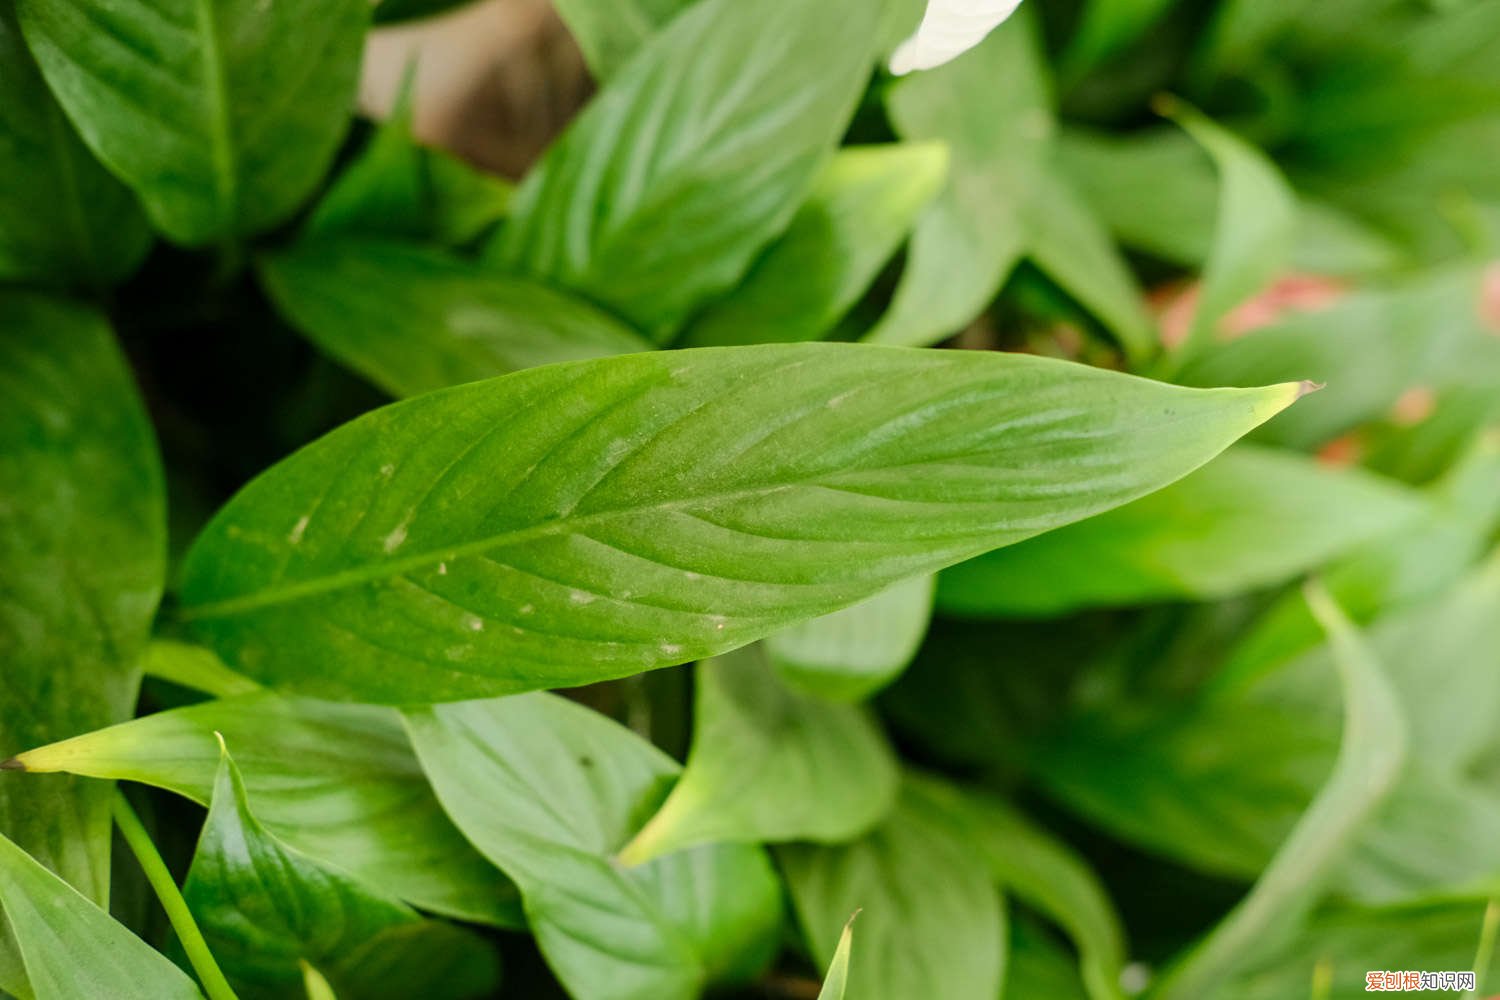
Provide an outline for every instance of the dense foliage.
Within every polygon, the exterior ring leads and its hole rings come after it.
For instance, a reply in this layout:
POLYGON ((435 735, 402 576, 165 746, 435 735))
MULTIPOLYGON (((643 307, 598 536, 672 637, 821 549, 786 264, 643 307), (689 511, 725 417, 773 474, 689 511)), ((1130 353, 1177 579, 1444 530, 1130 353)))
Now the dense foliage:
POLYGON ((0 979, 20 1000, 482 997, 683 1000, 704 995, 867 1000, 1283 1000, 1363 996, 1369 971, 1467 972, 1483 991, 1500 925, 1500 287, 1487 262, 1500 256, 1500 3, 1485 0, 1031 0, 1010 18, 1011 0, 934 0, 888 0, 556 0, 599 89, 517 186, 415 141, 409 97, 380 124, 353 120, 363 41, 372 23, 441 14, 446 0, 0 0, 0 758, 0 979))

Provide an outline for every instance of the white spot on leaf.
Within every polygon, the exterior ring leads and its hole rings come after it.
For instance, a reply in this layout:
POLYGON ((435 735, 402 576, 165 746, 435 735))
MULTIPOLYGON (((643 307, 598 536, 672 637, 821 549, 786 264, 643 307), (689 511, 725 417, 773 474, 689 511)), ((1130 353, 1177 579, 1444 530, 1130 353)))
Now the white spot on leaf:
POLYGON ((305 515, 300 517, 291 530, 288 536, 289 543, 295 546, 302 542, 305 532, 310 522, 309 516, 305 515))
POLYGON ((528 616, 534 613, 535 609, 534 605, 528 603, 521 606, 518 610, 519 614, 524 616, 528 616))
POLYGON ((485 627, 485 622, 479 617, 471 614, 464 617, 464 625, 470 630, 476 632, 482 631, 485 627))
POLYGON ((583 590, 574 589, 569 592, 569 599, 572 604, 581 606, 591 604, 597 599, 597 595, 583 590))
POLYGON ((406 522, 402 522, 386 536, 383 542, 383 551, 388 554, 392 553, 404 543, 407 537, 408 530, 406 522))

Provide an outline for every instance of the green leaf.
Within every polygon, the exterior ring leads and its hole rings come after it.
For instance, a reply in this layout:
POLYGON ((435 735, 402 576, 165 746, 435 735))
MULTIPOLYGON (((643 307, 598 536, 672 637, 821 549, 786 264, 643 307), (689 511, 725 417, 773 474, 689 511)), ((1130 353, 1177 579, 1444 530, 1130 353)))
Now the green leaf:
POLYGON ((621 862, 634 865, 692 845, 725 842, 751 843, 799 840, 838 842, 854 839, 874 826, 893 806, 899 781, 895 758, 874 720, 859 707, 833 704, 796 694, 782 685, 761 647, 754 645, 699 663, 696 674, 693 745, 685 771, 660 809, 621 853, 621 862))
POLYGON ((778 673, 793 688, 831 701, 856 701, 866 698, 894 680, 914 657, 930 624, 935 582, 929 575, 908 579, 857 604, 773 634, 765 640, 766 651, 778 673))
POLYGON ((596 79, 606 80, 615 75, 648 40, 691 2, 691 0, 557 0, 555 8, 572 33, 596 79))
MULTIPOLYGON (((164 487, 152 430, 125 361, 105 321, 90 309, 50 297, 0 290, 0 568, 0 655, 5 681, 0 686, 0 756, 126 719, 133 710, 139 678, 136 660, 145 643, 165 575, 164 487)), ((91 899, 104 904, 109 896, 110 840, 109 787, 64 776, 30 780, 0 774, 0 831, 91 899)), ((0 930, 0 990, 22 991, 15 955, 0 930)))
POLYGON ((1063 944, 1037 922, 1020 913, 1014 913, 1011 919, 1011 931, 1003 1000, 1092 1000, 1082 981, 1074 958, 1063 944))
POLYGON ((986 873, 976 870, 968 843, 928 803, 922 790, 905 784, 897 808, 880 826, 859 841, 840 846, 790 845, 777 850, 796 914, 814 959, 827 964, 834 957, 848 913, 860 909, 861 947, 850 957, 849 995, 865 1000, 904 1000, 925 995, 950 1000, 991 1000, 1000 995, 1007 933, 1002 901, 986 873))
POLYGON ((1122 996, 1119 982, 1125 955, 1124 937, 1119 918, 1097 877, 1077 854, 1002 800, 983 793, 969 792, 933 781, 921 783, 930 803, 952 819, 1003 889, 1062 927, 1075 942, 1088 995, 1095 1000, 1117 1000, 1122 996))
POLYGON ((1297 211, 1295 195, 1273 162, 1261 151, 1179 100, 1162 98, 1160 110, 1174 118, 1212 157, 1219 173, 1218 211, 1213 242, 1205 265, 1201 289, 1186 342, 1177 348, 1179 359, 1192 357, 1209 347, 1219 331, 1219 325, 1234 307, 1263 289, 1286 265, 1296 231, 1297 211))
POLYGON ((407 396, 553 362, 599 357, 650 349, 652 345, 594 306, 525 278, 502 275, 441 250, 382 240, 309 241, 261 259, 259 276, 276 305, 317 346, 395 396, 407 396))
POLYGON ((1298 396, 1299 385, 1197 392, 1047 359, 979 352, 926 352, 848 344, 799 344, 648 353, 550 366, 431 394, 369 413, 292 456, 242 491, 200 535, 184 564, 181 592, 184 619, 226 662, 254 679, 312 694, 386 702, 435 701, 586 683, 715 655, 803 619, 837 610, 911 577, 1123 503, 1184 475, 1298 396))
POLYGON ((212 652, 200 646, 171 640, 158 639, 149 642, 142 663, 143 671, 148 675, 222 698, 253 693, 261 689, 258 684, 231 670, 212 652))
MULTIPOLYGON (((343 1000, 392 996, 389 981, 373 990, 349 989, 340 982, 343 969, 361 974, 358 951, 390 931, 420 927, 425 923, 415 911, 392 897, 290 847, 261 825, 253 813, 243 778, 226 748, 215 777, 209 810, 182 892, 208 943, 242 1000, 263 997, 272 1000, 294 995, 304 977, 299 962, 309 963, 326 974, 343 1000)), ((462 976, 450 976, 448 969, 429 965, 424 971, 431 974, 422 995, 434 998, 472 996, 476 993, 450 988, 462 976)), ((488 962, 492 980, 497 972, 492 955, 482 942, 472 938, 463 965, 488 962)), ((407 958, 420 958, 408 948, 407 958)))
POLYGON ((572 995, 608 1000, 672 1000, 694 998, 711 982, 745 979, 757 973, 775 950, 781 903, 773 872, 761 848, 744 845, 719 845, 671 855, 631 869, 613 858, 660 803, 681 767, 646 741, 606 717, 554 695, 541 693, 407 710, 406 721, 420 760, 445 808, 473 843, 520 886, 530 927, 551 968, 572 995))
POLYGON ((818 1000, 844 1000, 846 989, 852 944, 852 935, 854 918, 851 918, 841 934, 833 958, 829 964, 822 987, 818 995, 818 1000))
POLYGON ((74 131, 45 84, 17 29, 11 4, 0 7, 0 94, 0 161, 6 165, 6 183, 0 191, 0 281, 103 287, 122 281, 141 262, 151 242, 146 220, 132 194, 95 160, 74 131))
POLYGON ((466 842, 444 815, 425 780, 395 711, 375 707, 324 703, 260 693, 174 709, 24 753, 16 759, 27 770, 136 781, 165 788, 205 805, 210 802, 219 760, 218 733, 234 746, 244 765, 258 818, 273 835, 310 857, 424 909, 502 927, 522 927, 514 890, 466 842))
POLYGON ((1202 600, 1221 598, 1287 581, 1367 541, 1406 527, 1427 512, 1418 495, 1394 482, 1354 469, 1332 469, 1302 455, 1242 445, 1177 483, 1133 503, 1041 537, 985 555, 942 573, 938 593, 938 606, 947 613, 1000 616, 1054 615, 1090 606, 1119 605, 1183 598, 1202 600))
POLYGON ((969 52, 942 67, 904 77, 888 90, 887 109, 896 133, 907 140, 939 140, 948 143, 952 156, 947 186, 921 218, 912 239, 905 270, 889 312, 865 338, 874 342, 920 346, 935 343, 963 328, 986 307, 1027 247, 1024 211, 1044 166, 1053 124, 1033 25, 1024 8, 969 52))
POLYGON ((692 320, 682 338, 685 345, 704 346, 813 340, 822 338, 857 300, 911 229, 917 216, 937 195, 947 171, 947 148, 938 142, 843 148, 833 158, 784 233, 763 252, 739 286, 708 306, 692 320))
POLYGON ((202 994, 182 971, 6 837, 0 835, 0 902, 19 947, 31 985, 30 995, 39 1000, 81 1000, 93 997, 108 997, 112 1000, 202 1000, 202 994))
POLYGON ((1364 641, 1324 589, 1310 585, 1307 600, 1328 632, 1343 689, 1345 706, 1341 741, 1333 772, 1244 899, 1197 945, 1170 969, 1153 995, 1161 1000, 1210 996, 1272 938, 1297 932, 1335 868, 1359 837, 1363 826, 1395 786, 1407 753, 1407 727, 1398 695, 1364 641))
POLYGON ((694 309, 736 285, 760 249, 786 227, 843 131, 872 66, 876 10, 860 0, 763 0, 752 5, 733 0, 702 0, 653 38, 556 142, 518 190, 512 216, 491 248, 493 261, 595 299, 661 343, 672 337, 694 309))
POLYGON ((305 238, 344 236, 410 239, 454 246, 470 243, 505 216, 514 193, 510 184, 500 177, 483 173, 441 150, 419 146, 412 130, 412 76, 410 72, 389 118, 381 124, 359 157, 344 169, 318 203, 305 227, 305 238))
POLYGON ((233 241, 273 227, 294 212, 322 177, 348 124, 370 5, 368 0, 318 0, 297 4, 265 4, 257 0, 79 0, 73 3, 17 0, 20 23, 44 76, 86 143, 112 171, 134 189, 156 227, 175 242, 191 245, 233 241))
POLYGON ((1088 0, 1080 22, 1061 59, 1064 76, 1077 79, 1099 64, 1117 55, 1133 43, 1172 6, 1174 0, 1088 0))
MULTIPOLYGON (((1306 995, 1319 963, 1332 968, 1332 988, 1326 1000, 1358 1000, 1368 996, 1366 972, 1384 970, 1471 970, 1486 911, 1484 897, 1431 900, 1382 908, 1338 907, 1317 915, 1294 939, 1256 959, 1253 964, 1214 995, 1225 1000, 1278 1000, 1306 995)), ((1493 989, 1493 972, 1486 981, 1493 989)))

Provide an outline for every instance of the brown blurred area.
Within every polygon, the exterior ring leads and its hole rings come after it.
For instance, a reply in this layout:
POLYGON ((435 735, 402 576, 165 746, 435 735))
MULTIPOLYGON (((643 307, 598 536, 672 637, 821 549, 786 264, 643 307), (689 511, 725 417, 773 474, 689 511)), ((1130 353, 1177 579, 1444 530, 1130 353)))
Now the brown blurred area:
POLYGON ((476 165, 512 178, 519 176, 589 96, 593 86, 577 46, 547 0, 480 0, 435 18, 383 28, 373 33, 367 46, 360 95, 361 112, 378 119, 388 114, 408 65, 416 60, 416 130, 421 141, 450 150, 476 165))

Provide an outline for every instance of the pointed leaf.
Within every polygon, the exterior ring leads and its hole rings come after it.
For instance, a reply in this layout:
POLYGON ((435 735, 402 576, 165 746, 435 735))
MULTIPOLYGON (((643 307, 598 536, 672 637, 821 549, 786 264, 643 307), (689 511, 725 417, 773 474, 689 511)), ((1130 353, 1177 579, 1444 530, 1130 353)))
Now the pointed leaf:
POLYGON ((707 983, 753 976, 775 950, 781 903, 773 872, 761 848, 744 845, 712 846, 667 856, 636 868, 624 868, 613 857, 657 806, 681 768, 667 756, 611 719, 552 694, 540 693, 408 710, 405 718, 420 760, 445 808, 470 840, 521 887, 530 926, 548 963, 571 994, 602 1000, 686 1000, 697 997, 707 983))
POLYGON ((850 920, 841 934, 834 956, 830 963, 821 989, 817 1000, 844 1000, 846 989, 852 943, 853 919, 850 920))
POLYGON ((688 326, 682 341, 690 347, 813 340, 822 338, 863 293, 941 187, 947 170, 947 148, 938 142, 843 148, 831 161, 784 233, 765 249, 738 287, 706 307, 688 326))
POLYGON ((906 1000, 923 995, 950 1000, 994 1000, 1001 992, 1006 922, 1000 898, 986 872, 976 867, 964 838, 927 803, 920 790, 906 784, 895 812, 859 842, 833 846, 791 845, 777 850, 797 917, 816 961, 831 962, 848 913, 860 908, 861 946, 850 959, 849 994, 861 1000, 906 1000))
POLYGON ((244 764, 257 815, 272 834, 319 862, 339 868, 367 884, 428 910, 505 927, 522 926, 513 889, 471 848, 444 815, 425 780, 395 712, 377 707, 331 704, 261 693, 230 698, 163 712, 22 754, 16 759, 27 771, 55 771, 148 783, 209 804, 219 760, 218 732, 233 746, 244 764))
POLYGON ((112 1000, 202 1000, 202 993, 179 968, 6 838, 0 834, 0 904, 16 938, 35 1000, 78 1000, 85 997, 108 997, 112 1000))
POLYGON ((21 38, 10 3, 0 8, 0 94, 0 161, 6 165, 6 183, 0 190, 0 280, 98 287, 122 281, 139 263, 150 244, 149 228, 134 196, 96 161, 74 131, 45 84, 21 38))
MULTIPOLYGON (((277 1000, 294 994, 304 977, 299 963, 310 963, 337 983, 344 968, 360 973, 357 953, 379 939, 389 948, 388 931, 419 928, 425 923, 416 912, 394 898, 284 844, 255 819, 243 778, 226 748, 222 755, 206 820, 182 892, 208 944, 242 1000, 277 1000)), ((423 970, 431 975, 422 995, 438 998, 474 996, 476 991, 454 991, 452 969, 429 965, 423 970)), ((468 951, 454 965, 488 961, 494 973, 493 958, 482 942, 470 937, 468 951)), ((393 996, 389 980, 374 990, 336 988, 342 1000, 393 996)), ((408 951, 407 959, 422 957, 408 951)))
POLYGON ((900 75, 916 70, 928 70, 943 65, 982 42, 986 35, 1012 14, 1020 4, 1020 0, 927 0, 927 7, 915 33, 897 47, 890 60, 890 72, 900 75))
MULTIPOLYGON (((0 757, 128 718, 134 705, 139 677, 137 664, 162 587, 165 568, 164 486, 152 430, 126 364, 105 321, 90 309, 46 296, 0 290, 0 600, 0 757)), ((109 787, 64 776, 31 780, 0 774, 0 831, 95 902, 108 899, 110 860, 109 787)), ((0 989, 21 990, 15 956, 0 928, 0 989)))
POLYGON ((186 559, 181 590, 184 618, 226 662, 254 679, 319 695, 401 703, 581 684, 714 655, 803 619, 850 605, 901 580, 1125 502, 1185 474, 1297 397, 1299 386, 1196 392, 1046 359, 978 352, 920 352, 849 344, 800 344, 649 353, 551 366, 427 395, 368 414, 304 449, 245 488, 205 529, 186 559))
POLYGON ((393 395, 407 396, 549 363, 649 350, 651 345, 616 320, 586 302, 527 279, 499 274, 438 249, 380 239, 307 241, 261 260, 259 276, 276 305, 314 344, 393 395))
POLYGON ((871 69, 876 10, 861 0, 759 0, 702 0, 654 37, 555 143, 518 189, 512 216, 490 253, 497 263, 582 294, 612 310, 660 343, 672 336, 695 308, 736 284, 761 248, 786 226, 842 133, 871 69))
POLYGON ((881 819, 894 803, 899 779, 894 755, 874 721, 859 707, 827 703, 788 691, 773 671, 762 647, 754 645, 699 663, 696 674, 693 745, 685 771, 663 805, 620 856, 623 863, 636 864, 693 845, 723 842, 753 843, 798 840, 837 842, 854 839, 881 819))
POLYGON ((954 567, 940 576, 938 606, 949 613, 1004 616, 1051 615, 1091 606, 1122 605, 1180 598, 1210 600, 1281 583, 1361 544, 1405 526, 1425 512, 1419 496, 1395 483, 1356 469, 1334 470, 1302 455, 1243 445, 1235 448, 1183 480, 1122 508, 954 567))
POLYGON ((776 633, 765 640, 766 651, 780 676, 796 689, 831 701, 856 701, 867 698, 896 678, 914 657, 931 621, 935 580, 930 576, 914 577, 857 604, 776 633))
POLYGON ((364 30, 369 18, 369 0, 316 0, 295 4, 240 0, 17 0, 21 25, 46 79, 85 141, 111 170, 135 190, 157 228, 176 242, 192 245, 247 237, 285 220, 318 183, 345 131, 357 79, 364 30))

